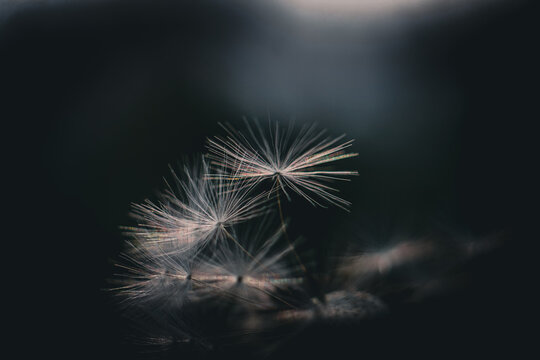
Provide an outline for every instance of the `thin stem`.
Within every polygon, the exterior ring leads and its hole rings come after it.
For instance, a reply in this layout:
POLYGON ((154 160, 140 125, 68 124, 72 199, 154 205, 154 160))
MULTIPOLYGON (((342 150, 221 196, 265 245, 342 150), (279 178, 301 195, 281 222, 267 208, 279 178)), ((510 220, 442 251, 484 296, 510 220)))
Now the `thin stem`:
MULTIPOLYGON (((282 228, 282 230, 288 243, 290 248, 294 254, 299 264, 303 271, 303 272, 307 274, 307 269, 302 262, 292 243, 289 238, 286 228, 280 197, 280 184, 278 184, 277 189, 277 201, 279 212, 282 228)), ((278 176, 276 181, 280 182, 280 180, 278 176)))

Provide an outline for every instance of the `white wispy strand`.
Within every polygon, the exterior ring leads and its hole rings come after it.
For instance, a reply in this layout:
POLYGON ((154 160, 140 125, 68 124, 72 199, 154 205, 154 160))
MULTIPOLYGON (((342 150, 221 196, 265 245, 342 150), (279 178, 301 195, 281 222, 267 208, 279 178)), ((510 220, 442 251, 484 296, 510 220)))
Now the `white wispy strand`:
POLYGON ((141 245, 147 247, 149 252, 153 252, 152 248, 156 248, 158 254, 182 253, 193 256, 211 241, 220 241, 225 238, 228 227, 256 217, 265 211, 264 203, 266 199, 265 194, 251 195, 251 185, 246 185, 242 182, 233 182, 227 181, 221 177, 208 177, 208 165, 203 159, 200 164, 191 168, 185 167, 181 178, 173 171, 173 186, 167 184, 168 188, 162 195, 162 199, 157 203, 148 200, 143 204, 135 204, 133 214, 140 221, 137 227, 129 229, 132 235, 140 241, 141 245))
POLYGON ((196 299, 196 294, 192 286, 192 262, 184 259, 180 255, 172 256, 165 253, 158 254, 158 248, 139 246, 129 243, 132 247, 129 252, 122 253, 123 263, 116 265, 128 272, 118 275, 120 286, 115 289, 131 304, 153 307, 157 305, 162 308, 179 308, 187 301, 196 299))
POLYGON ((151 309, 156 307, 166 310, 180 309, 185 303, 216 297, 228 298, 240 304, 252 307, 268 309, 277 306, 293 307, 277 293, 280 289, 296 287, 302 283, 302 278, 294 277, 294 269, 286 264, 285 259, 291 248, 282 249, 275 246, 282 234, 282 227, 263 241, 265 223, 248 230, 237 240, 231 240, 239 237, 233 228, 227 240, 222 242, 208 255, 191 260, 184 257, 182 253, 172 253, 165 250, 161 251, 159 246, 142 246, 142 244, 131 244, 131 250, 122 254, 123 262, 117 266, 125 270, 125 274, 119 274, 117 292, 126 300, 128 304, 151 309), (240 247, 240 240, 245 246, 240 247))
POLYGON ((317 197, 329 203, 345 209, 350 206, 350 202, 334 194, 339 191, 324 183, 333 180, 347 180, 348 176, 358 175, 357 171, 343 171, 327 170, 321 167, 332 162, 357 156, 357 153, 347 153, 347 149, 352 145, 353 139, 340 143, 344 135, 334 138, 324 137, 325 131, 317 131, 315 125, 302 127, 293 138, 293 126, 283 130, 275 123, 269 122, 269 129, 265 132, 256 121, 254 128, 246 120, 247 136, 231 126, 221 124, 228 134, 225 138, 217 137, 208 140, 209 157, 214 164, 229 171, 233 180, 244 180, 251 183, 269 179, 273 181, 272 190, 281 191, 290 199, 287 188, 297 193, 314 205, 323 206, 317 197))
MULTIPOLYGON (((202 283, 208 295, 212 296, 217 295, 232 296, 241 303, 261 308, 270 308, 276 304, 290 306, 285 299, 281 298, 276 292, 280 289, 296 286, 302 282, 301 278, 294 277, 294 269, 286 264, 285 257, 291 251, 291 247, 279 248, 275 245, 283 234, 282 227, 265 240, 261 241, 261 225, 246 232, 237 241, 222 242, 212 255, 202 260, 192 276, 202 283)), ((231 238, 238 238, 236 231, 232 231, 231 238)))

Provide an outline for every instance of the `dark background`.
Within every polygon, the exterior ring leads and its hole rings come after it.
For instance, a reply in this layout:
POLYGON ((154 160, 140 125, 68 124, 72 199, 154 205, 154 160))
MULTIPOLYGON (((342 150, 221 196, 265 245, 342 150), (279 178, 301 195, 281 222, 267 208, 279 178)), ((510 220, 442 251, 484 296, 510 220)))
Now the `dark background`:
POLYGON ((138 358, 140 349, 129 343, 129 328, 106 291, 123 239, 119 226, 133 224, 128 215, 131 203, 155 196, 170 165, 204 149, 205 137, 220 133, 217 121, 239 124, 243 116, 288 121, 294 117, 298 123, 315 121, 335 135, 344 132, 357 140, 353 149, 361 155, 346 163, 361 173, 343 192, 353 203, 352 213, 299 207, 291 217, 300 224, 329 224, 305 229, 304 235, 318 245, 348 240, 361 246, 367 236, 371 247, 396 235, 420 236, 442 230, 461 236, 482 237, 496 234, 504 239, 503 246, 466 264, 460 270, 468 280, 463 287, 413 305, 396 303, 388 317, 352 324, 313 326, 289 342, 274 357, 404 356, 409 357, 524 355, 530 337, 523 331, 529 319, 527 269, 528 246, 533 240, 532 171, 538 164, 532 149, 536 139, 530 124, 537 120, 537 14, 530 2, 504 1, 460 11, 434 11, 377 21, 337 22, 299 19, 276 6, 258 6, 236 1, 158 1, 87 2, 23 7, 0 19, 0 89, 3 93, 0 114, 4 128, 4 159, 11 170, 4 172, 6 198, 13 201, 8 210, 6 240, 19 248, 4 255, 16 263, 12 268, 23 276, 13 284, 12 300, 21 307, 14 332, 19 352, 36 351, 78 358, 87 355, 100 358, 138 358))

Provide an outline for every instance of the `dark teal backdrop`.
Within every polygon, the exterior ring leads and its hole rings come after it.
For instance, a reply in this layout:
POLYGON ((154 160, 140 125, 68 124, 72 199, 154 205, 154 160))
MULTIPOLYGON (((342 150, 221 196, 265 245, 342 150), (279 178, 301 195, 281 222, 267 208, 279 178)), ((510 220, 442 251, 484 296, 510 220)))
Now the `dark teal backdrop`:
POLYGON ((295 216, 291 231, 305 235, 324 269, 324 257, 349 240, 358 248, 388 243, 394 235, 417 236, 440 233, 476 237, 496 234, 505 239, 503 246, 461 269, 468 281, 465 287, 442 296, 404 307, 397 300, 391 317, 362 323, 310 328, 279 351, 275 357, 323 358, 397 356, 438 358, 441 353, 461 357, 515 356, 527 339, 514 331, 526 314, 525 259, 535 235, 527 230, 535 221, 530 207, 534 184, 529 171, 537 167, 536 136, 529 125, 537 120, 537 13, 529 2, 507 2, 446 16, 426 16, 398 26, 388 22, 373 27, 350 25, 317 27, 316 23, 304 23, 276 8, 215 1, 117 1, 33 7, 15 13, 0 22, 0 88, 3 92, 0 113, 5 141, 3 157, 10 167, 1 175, 12 184, 4 189, 12 203, 8 228, 16 232, 4 241, 23 247, 20 253, 7 252, 3 257, 15 257, 23 278, 13 297, 24 306, 16 337, 24 343, 19 352, 34 347, 75 358, 90 354, 95 358, 137 358, 139 349, 129 344, 129 325, 120 317, 109 294, 103 291, 114 270, 111 264, 123 247, 120 226, 133 224, 128 216, 131 202, 139 202, 161 190, 168 166, 204 149, 205 137, 220 133, 217 121, 240 124, 243 116, 301 123, 316 121, 334 135, 346 132, 360 155, 346 165, 358 169, 360 176, 344 187, 344 195, 354 203, 350 215, 336 209, 322 210, 296 203, 286 204, 286 211, 295 216))

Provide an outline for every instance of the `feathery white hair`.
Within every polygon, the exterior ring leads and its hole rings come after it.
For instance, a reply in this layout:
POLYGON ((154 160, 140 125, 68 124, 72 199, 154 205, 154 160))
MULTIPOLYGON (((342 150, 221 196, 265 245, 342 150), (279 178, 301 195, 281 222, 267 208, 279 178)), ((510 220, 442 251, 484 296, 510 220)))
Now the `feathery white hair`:
POLYGON ((227 132, 227 138, 216 137, 208 140, 209 157, 213 163, 229 171, 231 180, 246 180, 250 182, 258 182, 269 178, 273 181, 272 190, 282 191, 290 199, 286 189, 290 189, 298 194, 314 205, 323 206, 316 196, 329 203, 345 209, 349 206, 350 202, 334 194, 338 190, 323 183, 332 180, 345 180, 349 176, 358 175, 357 171, 342 171, 330 170, 320 167, 332 162, 357 156, 357 153, 346 153, 353 140, 340 143, 344 135, 335 138, 325 137, 325 131, 317 131, 315 125, 303 126, 293 138, 293 126, 283 130, 276 123, 269 122, 268 131, 264 131, 257 121, 254 127, 246 120, 247 136, 229 125, 221 125, 227 132))
POLYGON ((139 220, 138 227, 129 228, 131 233, 150 253, 154 252, 158 255, 183 253, 187 256, 194 256, 211 241, 220 241, 226 236, 228 227, 259 216, 265 211, 264 203, 266 199, 265 194, 251 195, 251 185, 246 185, 242 182, 233 182, 227 181, 222 177, 209 177, 208 165, 204 159, 198 164, 192 167, 185 167, 181 178, 172 170, 174 183, 168 187, 157 204, 148 200, 144 203, 133 205, 135 218, 139 220))
POLYGON ((291 251, 291 247, 280 247, 276 246, 283 233, 283 226, 269 236, 265 235, 268 227, 264 223, 244 230, 239 237, 238 232, 233 229, 230 237, 239 240, 222 242, 212 255, 203 259, 199 264, 193 276, 202 282, 206 282, 206 291, 211 295, 226 295, 234 298, 244 305, 253 306, 260 308, 272 308, 276 303, 281 305, 290 306, 287 301, 278 295, 279 289, 294 287, 301 283, 302 279, 295 276, 295 268, 291 267, 285 260, 286 255, 291 251))

